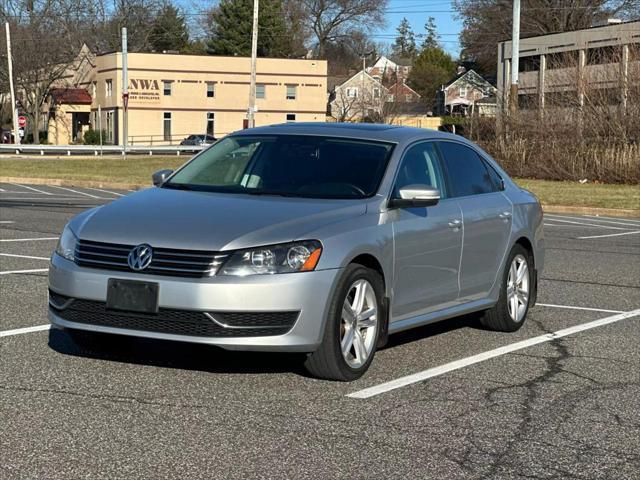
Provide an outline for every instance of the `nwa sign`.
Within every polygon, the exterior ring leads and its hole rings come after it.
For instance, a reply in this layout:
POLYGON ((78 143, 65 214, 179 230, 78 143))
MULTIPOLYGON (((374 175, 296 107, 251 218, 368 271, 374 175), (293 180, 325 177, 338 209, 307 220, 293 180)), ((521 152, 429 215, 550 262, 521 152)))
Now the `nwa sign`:
POLYGON ((160 103, 160 81, 153 79, 130 78, 129 81, 129 103, 160 103))

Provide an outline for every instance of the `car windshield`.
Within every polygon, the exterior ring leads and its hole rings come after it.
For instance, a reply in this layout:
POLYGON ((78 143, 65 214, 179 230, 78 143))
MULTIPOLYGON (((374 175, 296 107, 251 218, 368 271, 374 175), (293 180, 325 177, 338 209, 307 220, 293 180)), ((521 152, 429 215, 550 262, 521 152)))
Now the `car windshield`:
POLYGON ((376 192, 383 176, 393 145, 387 143, 330 137, 282 135, 264 136, 242 136, 226 137, 195 158, 176 173, 162 188, 168 188, 219 192, 318 198, 358 199, 373 196, 376 192))

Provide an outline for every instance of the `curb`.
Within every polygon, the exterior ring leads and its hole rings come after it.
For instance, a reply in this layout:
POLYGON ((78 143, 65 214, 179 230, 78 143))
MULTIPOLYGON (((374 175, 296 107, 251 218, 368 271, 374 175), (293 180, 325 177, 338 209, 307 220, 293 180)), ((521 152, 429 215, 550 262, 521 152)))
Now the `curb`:
MULTIPOLYGON (((0 176, 0 182, 9 183, 62 186, 73 187, 106 188, 128 190, 137 190, 150 187, 151 181, 147 184, 137 183, 127 183, 79 180, 54 179, 38 178, 8 177, 0 176)), ((640 210, 626 209, 617 209, 594 207, 551 205, 542 203, 543 212, 552 213, 570 213, 586 215, 601 216, 629 217, 640 218, 640 210)))

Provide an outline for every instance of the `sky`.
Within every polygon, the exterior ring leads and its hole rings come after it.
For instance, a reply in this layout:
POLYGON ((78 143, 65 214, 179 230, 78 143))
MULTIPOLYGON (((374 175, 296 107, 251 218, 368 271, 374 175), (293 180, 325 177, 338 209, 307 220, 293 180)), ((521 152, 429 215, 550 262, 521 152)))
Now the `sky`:
MULTIPOLYGON (((416 34, 423 34, 426 21, 429 16, 434 16, 438 32, 441 36, 440 40, 444 48, 455 57, 458 56, 460 48, 458 40, 458 35, 462 28, 462 21, 456 20, 451 0, 389 0, 387 10, 387 26, 375 40, 392 43, 397 33, 396 29, 404 17, 411 23, 413 30, 416 34)), ((421 39, 417 39, 419 44, 421 39)))

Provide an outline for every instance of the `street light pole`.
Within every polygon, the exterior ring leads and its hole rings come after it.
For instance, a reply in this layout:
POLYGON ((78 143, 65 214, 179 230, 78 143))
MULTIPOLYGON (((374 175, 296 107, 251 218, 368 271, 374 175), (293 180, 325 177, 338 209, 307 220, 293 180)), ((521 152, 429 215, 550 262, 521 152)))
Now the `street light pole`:
POLYGON ((509 103, 509 109, 511 113, 515 113, 518 108, 518 93, 519 71, 519 54, 520 32, 520 0, 514 0, 513 7, 512 40, 511 82, 510 86, 509 103))
POLYGON ((259 0, 254 0, 252 36, 251 65, 250 87, 249 100, 249 104, 247 116, 248 123, 248 128, 253 128, 255 125, 256 81, 257 53, 258 27, 259 5, 259 0))
POLYGON ((8 67, 8 71, 10 87, 11 104, 12 106, 11 110, 13 125, 14 142, 17 144, 21 144, 20 139, 18 127, 18 119, 13 78, 12 59, 11 44, 10 33, 10 29, 9 22, 5 23, 7 47, 8 67))

